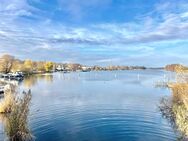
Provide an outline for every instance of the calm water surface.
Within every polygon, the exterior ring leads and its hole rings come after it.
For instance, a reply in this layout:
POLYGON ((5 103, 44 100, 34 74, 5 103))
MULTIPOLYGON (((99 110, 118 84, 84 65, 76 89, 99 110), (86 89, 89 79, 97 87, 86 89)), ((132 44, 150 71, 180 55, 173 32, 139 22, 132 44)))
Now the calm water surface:
POLYGON ((159 102, 162 97, 170 97, 170 90, 163 88, 155 88, 154 86, 155 82, 164 78, 164 75, 168 75, 167 72, 150 70, 142 70, 138 71, 124 71, 102 72, 79 72, 63 74, 64 73, 56 73, 49 75, 38 75, 25 79, 20 85, 20 90, 25 89, 32 89, 32 100, 30 121, 30 125, 32 132, 36 138, 37 141, 170 141, 177 140, 177 135, 174 131, 169 123, 161 115, 158 109, 159 102))

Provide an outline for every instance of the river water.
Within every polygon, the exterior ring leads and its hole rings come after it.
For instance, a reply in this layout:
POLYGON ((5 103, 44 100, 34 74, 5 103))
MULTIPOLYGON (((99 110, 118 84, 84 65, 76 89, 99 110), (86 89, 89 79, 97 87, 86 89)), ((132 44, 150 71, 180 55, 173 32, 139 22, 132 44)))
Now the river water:
POLYGON ((90 72, 55 73, 54 74, 36 75, 26 78, 20 85, 20 90, 26 90, 31 89, 32 95, 32 99, 29 120, 29 125, 33 134, 36 138, 36 141, 173 141, 177 140, 177 132, 176 134, 168 121, 162 117, 158 107, 162 97, 171 97, 170 89, 164 88, 155 88, 155 82, 162 80, 166 77, 171 77, 173 75, 162 70, 136 70, 132 71, 112 71, 90 72))

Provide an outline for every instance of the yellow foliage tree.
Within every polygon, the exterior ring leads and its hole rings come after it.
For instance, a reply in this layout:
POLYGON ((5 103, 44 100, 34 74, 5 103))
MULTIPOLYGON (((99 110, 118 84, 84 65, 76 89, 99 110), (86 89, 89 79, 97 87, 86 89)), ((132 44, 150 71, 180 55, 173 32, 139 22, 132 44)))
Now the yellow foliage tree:
POLYGON ((23 65, 22 61, 18 60, 15 60, 13 63, 11 70, 11 72, 14 72, 23 71, 23 65))
POLYGON ((24 61, 24 64, 25 72, 29 73, 33 71, 33 64, 32 60, 27 59, 27 60, 24 61))
POLYGON ((45 66, 45 71, 49 72, 53 70, 53 65, 55 65, 51 62, 46 62, 44 66, 45 66))

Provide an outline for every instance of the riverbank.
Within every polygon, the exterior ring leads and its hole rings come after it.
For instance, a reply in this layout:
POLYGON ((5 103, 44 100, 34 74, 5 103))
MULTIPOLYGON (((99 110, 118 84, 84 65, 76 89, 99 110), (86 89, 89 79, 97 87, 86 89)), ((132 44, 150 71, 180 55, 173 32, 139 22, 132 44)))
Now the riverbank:
POLYGON ((35 61, 28 59, 24 60, 20 60, 10 55, 6 54, 0 57, 0 72, 4 73, 4 74, 21 72, 22 73, 27 75, 30 74, 34 74, 50 72, 54 72, 59 71, 67 73, 67 72, 80 71, 84 72, 95 71, 105 71, 124 70, 135 70, 154 69, 160 69, 163 67, 157 68, 148 68, 144 66, 137 66, 119 65, 111 65, 113 64, 106 66, 104 63, 104 66, 100 66, 96 65, 90 66, 82 64, 76 63, 60 63, 48 61, 35 61))
POLYGON ((176 82, 172 82, 168 83, 168 87, 171 89, 172 95, 172 99, 165 99, 162 101, 161 108, 160 108, 164 117, 166 117, 171 123, 180 133, 182 135, 182 139, 183 141, 187 141, 188 139, 188 99, 188 76, 187 71, 184 71, 184 69, 176 69, 176 82))

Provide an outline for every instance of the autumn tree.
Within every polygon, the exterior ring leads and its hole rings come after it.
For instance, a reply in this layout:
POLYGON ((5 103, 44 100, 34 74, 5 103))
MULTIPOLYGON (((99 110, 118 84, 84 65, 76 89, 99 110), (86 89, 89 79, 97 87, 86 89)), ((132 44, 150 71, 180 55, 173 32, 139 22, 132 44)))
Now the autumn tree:
POLYGON ((57 64, 56 64, 53 62, 35 61, 37 62, 28 59, 21 61, 23 60, 15 59, 14 56, 8 55, 2 55, 4 56, 0 57, 0 72, 6 73, 13 72, 17 72, 19 71, 24 72, 29 74, 33 73, 42 72, 49 72, 53 70, 54 68, 55 70, 55 68, 57 64))
POLYGON ((13 63, 11 71, 13 72, 22 71, 24 70, 23 61, 21 61, 17 59, 13 62, 13 63))
POLYGON ((44 66, 45 67, 45 71, 48 72, 52 71, 53 69, 53 63, 51 62, 46 62, 44 66))
POLYGON ((6 55, 8 54, 4 55, 0 58, 0 71, 5 73, 9 73, 11 71, 13 64, 13 63, 15 59, 15 57, 10 55, 6 55))
POLYGON ((28 60, 30 59, 24 61, 24 68, 25 72, 30 73, 33 71, 33 64, 32 60, 28 60))
POLYGON ((37 71, 44 72, 45 70, 45 63, 43 62, 37 62, 37 71))

